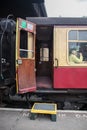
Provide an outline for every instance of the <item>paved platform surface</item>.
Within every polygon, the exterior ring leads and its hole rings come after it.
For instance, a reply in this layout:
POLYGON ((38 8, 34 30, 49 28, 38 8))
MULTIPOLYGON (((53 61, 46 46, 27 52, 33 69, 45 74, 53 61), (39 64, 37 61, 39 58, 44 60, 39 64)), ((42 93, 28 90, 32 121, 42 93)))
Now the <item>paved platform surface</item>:
POLYGON ((87 112, 85 111, 81 112, 83 111, 61 111, 59 110, 57 114, 57 120, 56 122, 52 122, 50 119, 49 115, 40 115, 35 119, 37 120, 30 120, 29 115, 30 117, 30 112, 29 114, 28 110, 15 110, 15 111, 12 109, 0 109, 0 130, 87 130, 87 112))

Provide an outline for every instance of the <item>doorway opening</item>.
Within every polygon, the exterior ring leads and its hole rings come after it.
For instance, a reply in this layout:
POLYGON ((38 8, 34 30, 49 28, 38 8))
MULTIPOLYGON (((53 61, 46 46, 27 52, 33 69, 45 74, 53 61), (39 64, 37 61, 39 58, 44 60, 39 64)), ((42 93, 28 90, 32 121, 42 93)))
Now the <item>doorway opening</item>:
POLYGON ((35 57, 36 61, 36 79, 37 89, 50 89, 52 88, 53 80, 53 27, 51 26, 38 26, 36 32, 36 59, 35 57))

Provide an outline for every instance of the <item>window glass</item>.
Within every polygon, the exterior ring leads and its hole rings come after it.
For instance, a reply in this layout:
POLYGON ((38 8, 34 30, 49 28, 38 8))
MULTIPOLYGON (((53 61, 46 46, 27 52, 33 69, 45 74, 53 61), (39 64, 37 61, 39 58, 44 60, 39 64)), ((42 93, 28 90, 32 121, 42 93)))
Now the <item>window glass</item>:
POLYGON ((87 63, 87 42, 83 43, 85 42, 80 43, 82 42, 69 42, 69 61, 73 63, 79 64, 80 63, 87 63))
POLYGON ((34 50, 33 41, 33 34, 31 33, 27 33, 26 31, 22 30, 20 32, 20 57, 23 58, 33 58, 34 54, 34 50))
POLYGON ((40 48, 40 61, 49 61, 49 49, 47 48, 40 48))
POLYGON ((87 30, 80 30, 79 33, 79 40, 87 40, 87 30))
POLYGON ((22 30, 20 32, 20 57, 23 58, 23 57, 26 58, 28 57, 28 51, 27 53, 28 48, 27 43, 27 32, 22 30))
POLYGON ((68 44, 69 50, 69 62, 72 63, 79 64, 83 63, 87 63, 87 30, 72 30, 70 31, 69 32, 69 39, 67 40, 69 40, 68 44), (70 41, 71 40, 73 41, 70 41))
POLYGON ((77 40, 77 31, 73 30, 71 31, 69 31, 69 40, 77 40))

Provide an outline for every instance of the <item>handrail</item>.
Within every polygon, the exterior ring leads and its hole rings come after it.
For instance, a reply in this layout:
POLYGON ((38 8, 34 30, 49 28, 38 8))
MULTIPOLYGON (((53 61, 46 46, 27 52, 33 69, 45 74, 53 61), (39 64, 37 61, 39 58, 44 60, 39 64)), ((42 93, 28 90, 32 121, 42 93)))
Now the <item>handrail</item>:
POLYGON ((35 52, 32 50, 20 49, 20 51, 31 52, 35 52))
POLYGON ((57 61, 57 65, 54 67, 58 68, 59 64, 59 62, 57 58, 55 58, 55 61, 57 61))

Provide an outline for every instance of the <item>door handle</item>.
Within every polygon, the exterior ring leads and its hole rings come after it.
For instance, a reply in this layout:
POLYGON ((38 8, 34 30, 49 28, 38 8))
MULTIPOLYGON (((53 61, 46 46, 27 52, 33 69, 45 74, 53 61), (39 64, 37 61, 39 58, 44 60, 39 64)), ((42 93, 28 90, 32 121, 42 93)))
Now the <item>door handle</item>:
POLYGON ((18 65, 21 65, 22 63, 22 59, 18 59, 17 62, 18 65))
POLYGON ((56 66, 54 67, 58 68, 59 64, 59 62, 57 58, 55 58, 56 64, 56 66))

